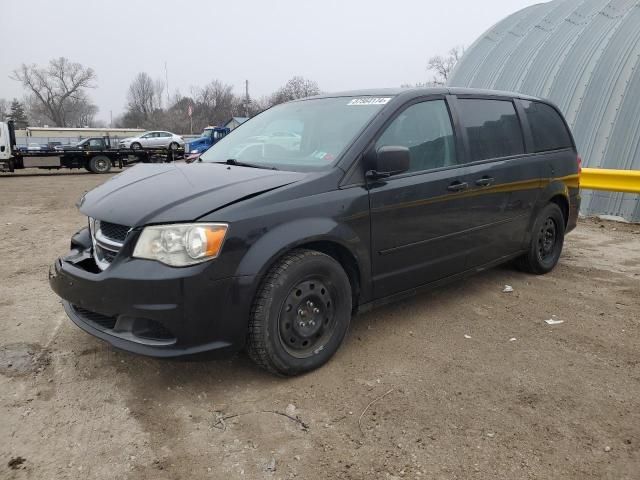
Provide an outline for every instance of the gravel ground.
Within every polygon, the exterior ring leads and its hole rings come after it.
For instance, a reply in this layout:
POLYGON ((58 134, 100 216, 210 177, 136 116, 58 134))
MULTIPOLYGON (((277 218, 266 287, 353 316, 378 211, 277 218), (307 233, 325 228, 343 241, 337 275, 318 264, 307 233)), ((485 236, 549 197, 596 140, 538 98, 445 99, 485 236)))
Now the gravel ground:
POLYGON ((228 359, 157 360, 120 352, 81 331, 68 320, 47 282, 48 265, 68 248, 69 236, 86 222, 73 206, 82 193, 109 177, 67 172, 50 174, 0 175, 0 244, 0 319, 3 327, 0 354, 0 479, 96 478, 100 479, 265 478, 371 478, 638 479, 640 470, 640 226, 585 220, 568 237, 559 266, 549 276, 528 276, 505 266, 355 318, 348 336, 335 358, 320 370, 298 378, 278 379, 254 367, 243 355, 228 359), (565 322, 551 326, 543 322, 551 317, 565 322), (503 293, 504 284, 514 287, 512 293, 503 293))

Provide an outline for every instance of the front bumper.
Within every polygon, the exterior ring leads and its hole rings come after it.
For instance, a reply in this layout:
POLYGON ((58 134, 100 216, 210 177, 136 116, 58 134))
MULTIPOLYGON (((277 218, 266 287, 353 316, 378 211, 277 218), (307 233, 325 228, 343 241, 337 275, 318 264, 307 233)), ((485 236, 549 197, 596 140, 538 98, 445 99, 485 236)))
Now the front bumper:
POLYGON ((50 267, 49 282, 54 292, 62 298, 66 314, 80 328, 120 349, 156 357, 173 357, 215 350, 225 352, 237 351, 244 346, 250 309, 253 277, 246 276, 212 279, 208 263, 182 268, 174 268, 152 261, 128 258, 116 260, 106 271, 99 271, 93 267, 90 249, 74 243, 68 256, 60 258, 50 267))

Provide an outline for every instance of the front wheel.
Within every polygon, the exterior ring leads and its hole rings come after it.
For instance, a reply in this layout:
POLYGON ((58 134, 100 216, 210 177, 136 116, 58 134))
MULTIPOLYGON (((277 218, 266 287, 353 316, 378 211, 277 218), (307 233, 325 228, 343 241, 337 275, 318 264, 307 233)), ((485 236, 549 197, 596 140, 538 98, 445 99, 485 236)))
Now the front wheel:
POLYGON ((170 142, 169 149, 172 151, 176 151, 179 147, 178 143, 174 142, 172 142, 171 144, 170 142))
POLYGON ((133 150, 140 150, 142 147, 141 143, 135 142, 131 144, 130 147, 133 150))
POLYGON ((564 216, 559 206, 554 203, 550 203, 543 208, 539 213, 534 223, 528 252, 524 255, 516 260, 516 265, 519 269, 530 273, 539 274, 545 274, 551 271, 556 265, 560 257, 563 247, 565 228, 564 216))
POLYGON ((275 374, 292 376, 318 368, 328 361, 338 349, 347 331, 350 322, 352 307, 351 286, 345 271, 335 259, 318 251, 298 249, 286 255, 273 266, 264 280, 253 303, 248 333, 248 355, 260 366, 275 374))

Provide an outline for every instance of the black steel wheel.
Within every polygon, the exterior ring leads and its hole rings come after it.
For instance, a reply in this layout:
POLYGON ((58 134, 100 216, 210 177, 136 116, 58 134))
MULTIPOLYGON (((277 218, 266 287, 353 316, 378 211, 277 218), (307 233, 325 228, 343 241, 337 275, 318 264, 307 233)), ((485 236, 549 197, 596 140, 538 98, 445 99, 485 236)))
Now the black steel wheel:
POLYGON ((248 347, 249 356, 263 368, 280 375, 294 375, 315 369, 327 362, 339 347, 347 331, 351 315, 351 287, 348 277, 338 262, 330 256, 312 250, 298 249, 284 256, 268 273, 260 288, 253 305, 249 326, 248 347))
POLYGON ((536 274, 544 274, 549 272, 554 268, 558 261, 562 251, 564 239, 565 223, 564 216, 559 206, 554 203, 545 206, 539 213, 533 226, 528 253, 516 260, 516 264, 521 270, 536 274))
POLYGON ((551 217, 547 217, 538 232, 536 237, 537 247, 537 255, 540 262, 548 261, 554 254, 556 244, 557 230, 557 226, 554 219, 551 217))
POLYGON ((111 160, 106 156, 102 155, 98 155, 91 158, 89 162, 89 169, 91 172, 100 174, 107 173, 111 170, 112 165, 111 160))
POLYGON ((322 349, 331 338, 336 328, 336 318, 334 314, 334 309, 337 293, 328 287, 318 278, 303 281, 293 287, 281 308, 279 322, 279 336, 283 347, 291 355, 297 358, 306 358, 312 356, 316 350, 322 349))

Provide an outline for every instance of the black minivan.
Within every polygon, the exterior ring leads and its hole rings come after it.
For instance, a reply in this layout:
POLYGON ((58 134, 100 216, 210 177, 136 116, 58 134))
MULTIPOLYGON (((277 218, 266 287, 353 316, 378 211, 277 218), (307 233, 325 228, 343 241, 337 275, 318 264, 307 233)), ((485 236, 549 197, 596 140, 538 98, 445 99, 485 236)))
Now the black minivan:
POLYGON ((81 197, 78 209, 88 217, 88 226, 72 236, 70 253, 56 261, 49 274, 51 287, 62 299, 67 314, 79 327, 121 349, 152 356, 168 357, 214 350, 231 351, 246 349, 252 359, 271 372, 292 376, 321 366, 336 352, 355 313, 511 260, 524 271, 542 275, 554 268, 561 253, 565 233, 575 228, 580 201, 579 184, 580 161, 570 130, 557 108, 545 100, 505 92, 451 88, 427 88, 352 92, 311 97, 272 107, 243 124, 190 164, 136 165, 81 197))

